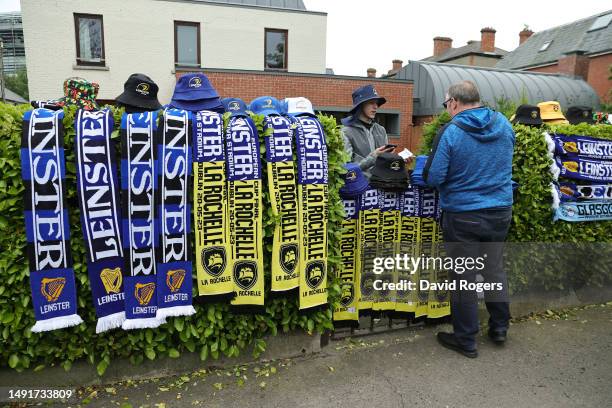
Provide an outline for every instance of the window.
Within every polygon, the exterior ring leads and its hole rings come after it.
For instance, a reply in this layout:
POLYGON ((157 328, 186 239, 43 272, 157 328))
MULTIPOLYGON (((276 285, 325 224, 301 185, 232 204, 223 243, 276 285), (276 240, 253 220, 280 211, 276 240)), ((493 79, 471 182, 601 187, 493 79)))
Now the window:
POLYGON ((286 71, 288 69, 287 56, 288 32, 287 30, 272 29, 265 29, 265 64, 264 68, 267 70, 282 70, 286 71))
POLYGON ((605 28, 609 25, 612 20, 612 13, 601 16, 599 16, 594 22, 591 26, 588 31, 594 31, 600 29, 605 28))
POLYGON ((80 14, 74 13, 77 60, 77 65, 94 66, 105 66, 105 61, 104 43, 103 20, 102 15, 84 14, 80 14))
POLYGON ((174 40, 175 44, 175 65, 182 66, 195 66, 199 67, 201 63, 200 56, 200 23, 191 22, 175 21, 174 26, 175 35, 174 40))
POLYGON ((552 40, 550 41, 548 41, 543 44, 539 50, 539 52, 542 52, 547 50, 552 42, 552 40))

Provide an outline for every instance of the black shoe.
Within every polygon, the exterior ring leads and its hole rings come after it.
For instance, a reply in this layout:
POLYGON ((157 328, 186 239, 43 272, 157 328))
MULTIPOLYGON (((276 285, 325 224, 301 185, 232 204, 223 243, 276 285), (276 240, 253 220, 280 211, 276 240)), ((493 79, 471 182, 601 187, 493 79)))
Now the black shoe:
POLYGON ((469 350, 462 347, 456 340, 452 333, 439 332, 437 335, 437 339, 440 344, 445 347, 452 350, 456 351, 465 356, 469 358, 477 358, 478 354, 477 350, 469 350))
POLYGON ((507 331, 505 330, 489 330, 488 333, 489 338, 495 343, 499 345, 503 344, 506 340, 507 336, 507 331))

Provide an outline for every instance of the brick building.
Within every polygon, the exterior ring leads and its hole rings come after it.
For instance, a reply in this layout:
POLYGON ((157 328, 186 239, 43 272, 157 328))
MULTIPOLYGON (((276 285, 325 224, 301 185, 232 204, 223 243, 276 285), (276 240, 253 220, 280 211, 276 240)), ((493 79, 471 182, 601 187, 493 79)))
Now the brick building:
POLYGON ((590 17, 535 33, 530 30, 525 29, 519 33, 519 46, 500 60, 497 64, 497 68, 522 70, 535 72, 558 73, 580 77, 587 81, 596 91, 602 101, 612 101, 610 93, 612 82, 609 78, 609 68, 612 64, 612 9, 590 17))
POLYGON ((131 73, 142 72, 153 78, 160 87, 159 99, 162 104, 169 103, 177 77, 187 72, 205 72, 223 97, 239 97, 248 102, 257 96, 271 95, 279 98, 301 96, 311 99, 316 110, 342 118, 352 107, 351 94, 353 89, 372 82, 388 101, 379 112, 378 119, 398 145, 409 145, 412 126, 412 81, 334 75, 326 66, 327 13, 307 10, 302 0, 107 0, 103 2, 63 0, 62 7, 45 7, 46 0, 21 0, 30 97, 39 100, 61 97, 63 79, 73 76, 83 77, 100 84, 99 99, 103 102, 110 102, 122 92, 124 82, 131 73))
POLYGON ((423 61, 446 63, 473 66, 494 67, 501 58, 509 52, 495 46, 495 38, 496 30, 490 27, 486 27, 481 30, 481 41, 469 40, 466 45, 454 48, 452 47, 453 39, 448 37, 434 37, 433 55, 422 60, 423 61))

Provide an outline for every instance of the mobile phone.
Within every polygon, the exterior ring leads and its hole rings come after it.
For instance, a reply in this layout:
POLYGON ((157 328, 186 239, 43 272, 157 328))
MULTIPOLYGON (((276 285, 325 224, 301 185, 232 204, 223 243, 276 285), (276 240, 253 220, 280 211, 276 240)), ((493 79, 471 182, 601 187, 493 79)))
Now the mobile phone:
POLYGON ((387 144, 383 147, 386 149, 392 148, 396 148, 398 146, 395 144, 387 144))

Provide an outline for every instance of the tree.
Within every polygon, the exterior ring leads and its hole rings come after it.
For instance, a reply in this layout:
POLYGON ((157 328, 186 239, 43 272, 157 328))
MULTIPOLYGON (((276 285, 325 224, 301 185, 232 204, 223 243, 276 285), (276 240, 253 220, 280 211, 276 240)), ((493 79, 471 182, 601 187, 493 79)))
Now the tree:
POLYGON ((18 71, 14 74, 5 74, 5 87, 16 93, 25 99, 29 99, 28 81, 27 76, 27 71, 24 69, 18 71))

